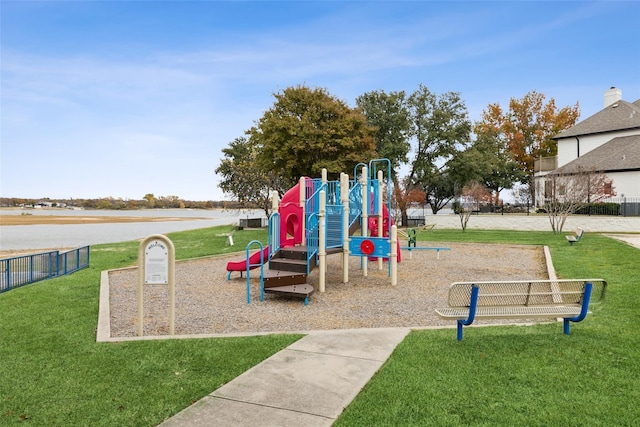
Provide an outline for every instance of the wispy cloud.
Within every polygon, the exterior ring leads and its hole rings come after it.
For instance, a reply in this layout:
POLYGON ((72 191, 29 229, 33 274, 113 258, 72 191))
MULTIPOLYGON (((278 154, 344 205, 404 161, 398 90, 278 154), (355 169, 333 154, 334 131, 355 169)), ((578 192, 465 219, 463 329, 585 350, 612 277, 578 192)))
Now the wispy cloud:
POLYGON ((501 102, 535 89, 556 98, 558 105, 572 104, 589 96, 596 100, 592 112, 601 106, 601 92, 612 84, 625 86, 625 97, 640 97, 637 57, 629 56, 634 47, 619 40, 638 40, 637 18, 640 8, 635 2, 315 2, 270 3, 222 2, 157 3, 155 8, 141 2, 64 4, 52 3, 40 8, 15 2, 3 9, 2 68, 2 191, 17 196, 31 196, 46 181, 37 173, 23 175, 25 157, 33 171, 56 169, 56 176, 79 197, 107 195, 137 197, 149 192, 195 198, 221 197, 213 173, 224 147, 251 126, 274 101, 271 93, 299 84, 319 86, 352 105, 357 96, 372 90, 414 90, 420 82, 437 92, 460 91, 474 120, 488 103, 501 102), (150 181, 143 173, 149 161, 167 171, 166 176, 150 181), (624 65, 608 67, 615 55, 625 54, 624 65), (601 25, 609 30, 593 35, 601 25), (125 172, 113 173, 119 166, 125 172))

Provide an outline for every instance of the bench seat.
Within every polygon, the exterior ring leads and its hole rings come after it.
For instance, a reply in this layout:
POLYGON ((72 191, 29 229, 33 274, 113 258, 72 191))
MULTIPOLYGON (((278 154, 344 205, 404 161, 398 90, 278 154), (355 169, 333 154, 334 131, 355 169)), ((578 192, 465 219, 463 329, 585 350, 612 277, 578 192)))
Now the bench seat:
POLYGON ((458 341, 462 340, 462 326, 471 325, 475 319, 516 319, 539 318, 563 318, 565 334, 569 334, 570 322, 580 322, 587 316, 590 302, 600 302, 604 297, 607 282, 602 279, 572 279, 568 280, 542 280, 458 282, 449 286, 448 307, 435 309, 436 314, 442 318, 457 321, 458 341))
POLYGON ((451 250, 451 248, 445 247, 436 247, 416 246, 410 246, 406 247, 402 247, 401 249, 408 250, 409 252, 410 257, 408 258, 412 259, 412 251, 415 250, 435 250, 437 254, 437 259, 439 259, 439 257, 440 251, 449 250, 451 250))
POLYGON ((574 234, 565 236, 571 247, 574 243, 580 242, 582 237, 583 237, 584 231, 583 229, 579 228, 578 228, 574 234))
MULTIPOLYGON (((555 306, 536 306, 534 307, 481 307, 476 309, 475 318, 494 319, 542 318, 556 318, 561 317, 576 316, 580 314, 581 307, 555 306)), ((454 320, 463 319, 467 319, 469 315, 469 308, 442 308, 435 311, 442 318, 454 320)))

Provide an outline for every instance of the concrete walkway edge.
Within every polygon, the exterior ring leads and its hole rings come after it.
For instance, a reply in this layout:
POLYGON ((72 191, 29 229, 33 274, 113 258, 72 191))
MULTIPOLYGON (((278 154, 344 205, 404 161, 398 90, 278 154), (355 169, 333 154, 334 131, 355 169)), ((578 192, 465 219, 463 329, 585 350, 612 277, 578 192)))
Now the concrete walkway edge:
POLYGON ((367 329, 324 331, 315 331, 262 362, 161 424, 160 427, 207 426, 257 426, 331 426, 344 410, 385 362, 397 346, 409 334, 410 328, 387 328, 383 329, 367 329))

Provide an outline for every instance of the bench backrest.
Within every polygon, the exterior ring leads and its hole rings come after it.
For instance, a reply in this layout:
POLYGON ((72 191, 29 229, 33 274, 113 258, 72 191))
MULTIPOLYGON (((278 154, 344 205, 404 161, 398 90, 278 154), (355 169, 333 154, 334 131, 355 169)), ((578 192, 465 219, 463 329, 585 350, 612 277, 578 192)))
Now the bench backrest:
POLYGON ((576 231, 576 237, 578 241, 582 238, 584 231, 583 229, 579 228, 576 231))
POLYGON ((572 305, 581 306, 586 282, 593 285, 591 302, 600 302, 604 297, 606 286, 606 281, 602 279, 571 279, 569 280, 549 280, 458 282, 451 284, 449 290, 448 303, 450 307, 459 308, 469 307, 472 287, 479 287, 478 306, 534 306, 557 305, 572 305))

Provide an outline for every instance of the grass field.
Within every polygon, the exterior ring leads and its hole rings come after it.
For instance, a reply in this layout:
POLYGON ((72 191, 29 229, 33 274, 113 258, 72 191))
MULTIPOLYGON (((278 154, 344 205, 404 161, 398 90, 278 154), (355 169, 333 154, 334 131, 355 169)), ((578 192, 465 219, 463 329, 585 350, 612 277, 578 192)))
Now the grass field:
POLYGON ((435 426, 543 425, 548 426, 635 426, 640 418, 638 403, 640 395, 640 250, 606 237, 589 234, 581 244, 569 246, 564 238, 551 233, 525 232, 469 231, 465 233, 440 230, 421 237, 434 241, 449 241, 461 239, 484 242, 512 242, 546 244, 550 246, 556 270, 561 278, 603 277, 610 283, 604 303, 593 307, 593 312, 584 322, 574 325, 569 336, 563 335, 561 323, 528 327, 506 326, 467 329, 463 342, 456 342, 454 330, 413 331, 397 348, 386 364, 345 411, 335 425, 344 426, 398 425, 435 426))
MULTIPOLYGON (((399 346, 388 361, 335 424, 347 426, 398 425, 620 425, 636 425, 640 412, 636 403, 640 397, 640 287, 640 251, 616 240, 589 233, 581 243, 570 247, 562 236, 541 232, 435 230, 419 237, 420 241, 502 242, 549 245, 557 272, 563 278, 602 277, 610 283, 604 303, 593 307, 593 314, 572 328, 571 336, 562 335, 561 324, 467 328, 463 342, 456 342, 454 330, 413 331, 399 346)), ((138 242, 92 246, 91 267, 68 276, 39 283, 0 294, 0 425, 135 426, 154 426, 299 338, 296 334, 238 338, 148 341, 119 343, 95 343, 100 271, 136 264, 138 242)), ((170 234, 178 260, 232 250, 224 245, 229 228, 218 227, 170 234)), ((236 249, 253 239, 266 240, 265 230, 235 232, 236 249)))

